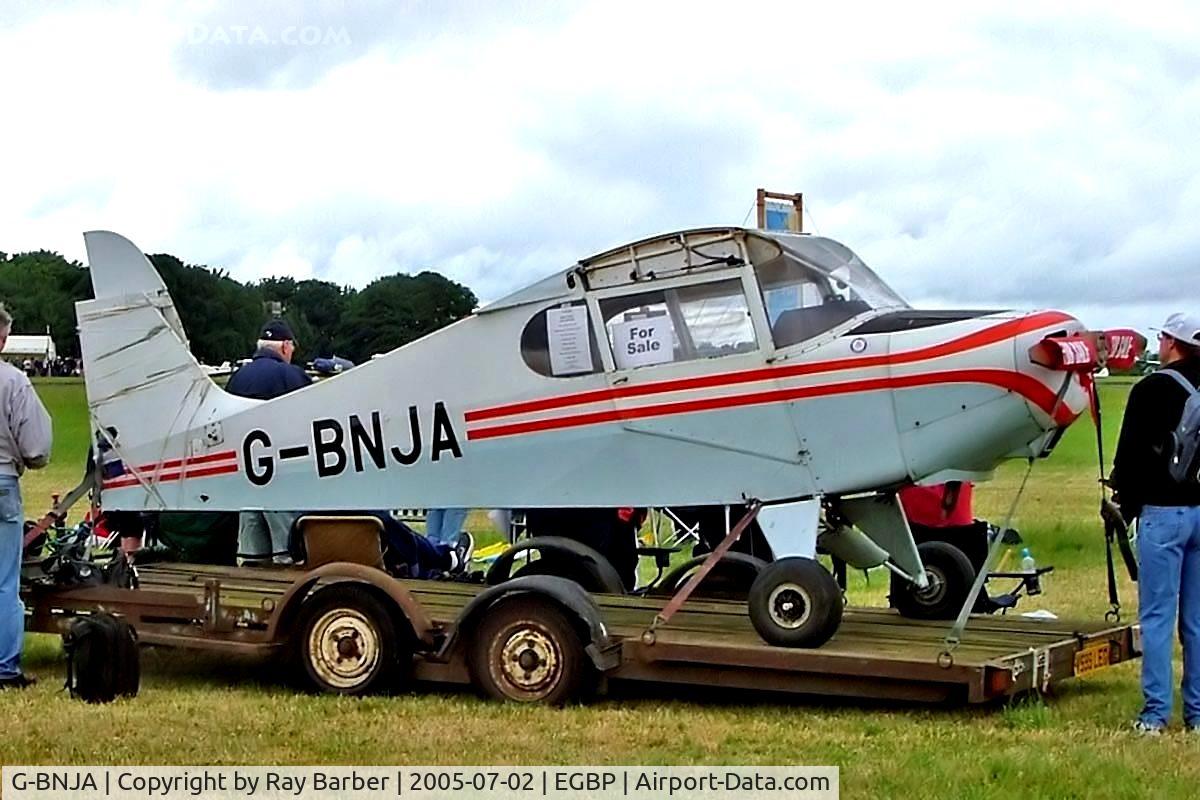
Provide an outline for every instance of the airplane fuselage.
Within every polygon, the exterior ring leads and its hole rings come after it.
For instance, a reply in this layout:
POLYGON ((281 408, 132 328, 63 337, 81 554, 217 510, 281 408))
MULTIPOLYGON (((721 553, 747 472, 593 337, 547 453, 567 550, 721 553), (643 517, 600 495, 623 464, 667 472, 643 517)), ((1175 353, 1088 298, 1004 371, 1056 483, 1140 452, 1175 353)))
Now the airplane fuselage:
POLYGON ((100 426, 115 430, 115 453, 104 480, 104 506, 119 509, 323 509, 417 507, 534 507, 704 505, 842 495, 922 481, 984 478, 1006 455, 1036 454, 1051 435, 1079 415, 1086 401, 1076 377, 1033 365, 1026 351, 1047 334, 1083 330, 1078 321, 1063 313, 946 313, 931 322, 905 310, 829 295, 805 306, 806 279, 768 289, 770 257, 754 254, 773 242, 758 232, 718 229, 676 235, 631 246, 632 268, 621 250, 599 256, 369 363, 272 401, 229 396, 199 372, 162 293, 135 286, 127 293, 97 291, 97 299, 78 304, 90 408, 100 426), (834 320, 789 344, 784 323, 834 320), (672 267, 671 254, 693 261, 699 247, 711 261, 672 267), (780 310, 783 289, 793 307, 780 310))

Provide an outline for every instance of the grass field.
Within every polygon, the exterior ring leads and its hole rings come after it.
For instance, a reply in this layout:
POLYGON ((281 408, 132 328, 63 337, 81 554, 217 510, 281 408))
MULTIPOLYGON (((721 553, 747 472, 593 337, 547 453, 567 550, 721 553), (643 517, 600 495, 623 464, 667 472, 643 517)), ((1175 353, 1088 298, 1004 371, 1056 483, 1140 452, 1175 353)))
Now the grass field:
MULTIPOLYGON (((1200 785, 1200 742, 1178 733, 1148 742, 1126 731, 1140 704, 1137 665, 1123 665, 1062 686, 1056 696, 988 709, 947 709, 727 694, 686 697, 673 690, 618 695, 587 706, 560 710, 504 706, 477 700, 472 694, 422 688, 417 694, 360 699, 299 695, 279 684, 268 666, 152 649, 144 655, 144 692, 136 699, 94 708, 69 700, 59 688, 64 669, 59 645, 54 637, 32 636, 25 665, 43 681, 30 692, 0 694, 0 763, 295 764, 832 764, 841 766, 843 797, 1191 797, 1200 785)), ((1040 562, 1056 565, 1044 595, 1020 609, 1047 608, 1064 617, 1098 619, 1106 609, 1102 531, 1095 514, 1098 498, 1094 435, 1090 423, 1082 419, 1064 438, 1053 457, 1036 465, 1015 521, 1040 562)), ((81 472, 87 437, 81 385, 52 382, 38 386, 56 422, 54 466, 24 479, 27 516, 40 512, 50 492, 70 489, 81 472)), ((994 520, 1003 518, 1025 467, 1013 462, 977 491, 977 512, 994 520)), ((1111 380, 1104 385, 1106 452, 1110 455, 1129 383, 1111 380)), ((874 573, 869 583, 856 576, 851 587, 852 602, 883 604, 887 579, 874 573)), ((1135 614, 1134 585, 1121 581, 1127 616, 1135 614)), ((468 524, 482 531, 487 523, 477 514, 468 524)))

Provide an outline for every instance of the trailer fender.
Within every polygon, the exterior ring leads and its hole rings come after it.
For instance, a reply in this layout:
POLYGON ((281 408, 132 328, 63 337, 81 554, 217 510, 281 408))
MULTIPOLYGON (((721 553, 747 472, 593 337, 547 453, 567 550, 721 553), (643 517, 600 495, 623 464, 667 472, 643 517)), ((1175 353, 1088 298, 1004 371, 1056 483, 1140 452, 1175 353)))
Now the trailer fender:
POLYGON ((453 630, 442 645, 437 658, 447 659, 461 636, 469 636, 489 609, 506 598, 519 595, 536 595, 549 599, 561 608, 576 623, 578 631, 585 640, 585 650, 595 666, 602 673, 615 668, 620 662, 619 651, 614 645, 602 620, 599 608, 589 594, 574 581, 550 575, 536 575, 516 578, 489 588, 471 600, 460 613, 453 630))
POLYGON ((276 642, 288 635, 305 600, 319 582, 328 585, 347 582, 365 584, 381 594, 394 605, 407 620, 417 641, 432 649, 437 645, 434 636, 435 627, 427 612, 404 586, 382 570, 360 564, 345 562, 333 562, 306 573, 292 584, 277 603, 277 608, 268 625, 267 634, 269 641, 276 642))
POLYGON ((620 577, 608 559, 598 551, 578 541, 564 537, 547 536, 527 539, 511 547, 499 556, 488 571, 486 580, 489 585, 496 586, 509 580, 515 559, 524 552, 538 552, 542 558, 565 557, 574 565, 581 567, 593 583, 592 589, 603 593, 624 594, 625 590, 620 577))

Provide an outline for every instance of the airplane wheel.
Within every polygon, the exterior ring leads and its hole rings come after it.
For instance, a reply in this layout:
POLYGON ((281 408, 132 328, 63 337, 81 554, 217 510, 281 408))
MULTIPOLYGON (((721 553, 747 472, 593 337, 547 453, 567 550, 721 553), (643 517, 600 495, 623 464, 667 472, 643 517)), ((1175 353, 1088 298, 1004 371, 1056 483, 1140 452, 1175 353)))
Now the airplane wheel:
POLYGON ((918 545, 918 551, 924 564, 929 586, 925 589, 919 589, 912 583, 897 575, 892 574, 890 597, 891 603, 903 616, 916 619, 952 619, 956 617, 967 597, 976 576, 975 569, 964 552, 950 543, 939 541, 929 541, 918 545))
POLYGON ((402 628, 398 630, 392 615, 384 603, 368 590, 356 585, 334 585, 319 592, 307 601, 301 609, 295 636, 292 641, 294 663, 303 682, 316 691, 348 695, 363 695, 395 686, 411 659, 412 651, 404 644, 409 640, 402 628))
POLYGON ((779 646, 816 648, 829 640, 840 626, 844 605, 840 588, 831 574, 817 560, 798 557, 789 557, 775 561, 762 571, 751 586, 748 600, 750 619, 756 631, 767 643, 779 646))
POLYGON ((488 609, 470 644, 468 663, 473 682, 486 696, 499 700, 550 705, 562 705, 580 697, 594 673, 578 634, 560 609, 551 602, 531 597, 516 597, 488 609))

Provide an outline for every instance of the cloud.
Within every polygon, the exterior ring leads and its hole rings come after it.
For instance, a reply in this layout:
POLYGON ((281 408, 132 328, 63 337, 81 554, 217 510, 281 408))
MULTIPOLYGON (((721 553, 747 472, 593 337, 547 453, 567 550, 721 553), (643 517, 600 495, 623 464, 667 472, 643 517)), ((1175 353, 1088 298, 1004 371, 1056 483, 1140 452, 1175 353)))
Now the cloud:
POLYGON ((0 193, 0 249, 49 247, 82 259, 80 231, 104 226, 127 234, 144 249, 226 268, 243 280, 286 271, 360 286, 390 271, 435 268, 493 299, 590 254, 663 230, 746 221, 756 187, 805 192, 809 228, 844 241, 908 298, 942 305, 1082 308, 1103 324, 1161 316, 1182 297, 1198 295, 1200 156, 1192 142, 1200 112, 1200 24, 1189 6, 1170 4, 941 4, 870 8, 774 4, 718 9, 696 4, 572 3, 191 3, 175 9, 153 4, 81 2, 65 6, 19 5, 0 41, 0 75, 8 118, 5 192, 0 193))
MULTIPOLYGON (((354 0, 270 0, 253 4, 231 0, 206 3, 198 13, 185 13, 176 17, 180 35, 172 58, 182 77, 214 90, 258 89, 301 90, 311 86, 330 70, 376 51, 391 52, 434 45, 442 37, 466 38, 487 35, 513 22, 513 8, 480 0, 462 3, 442 3, 429 0, 354 0)), ((521 17, 531 22, 549 22, 568 5, 533 1, 517 4, 521 17)))

